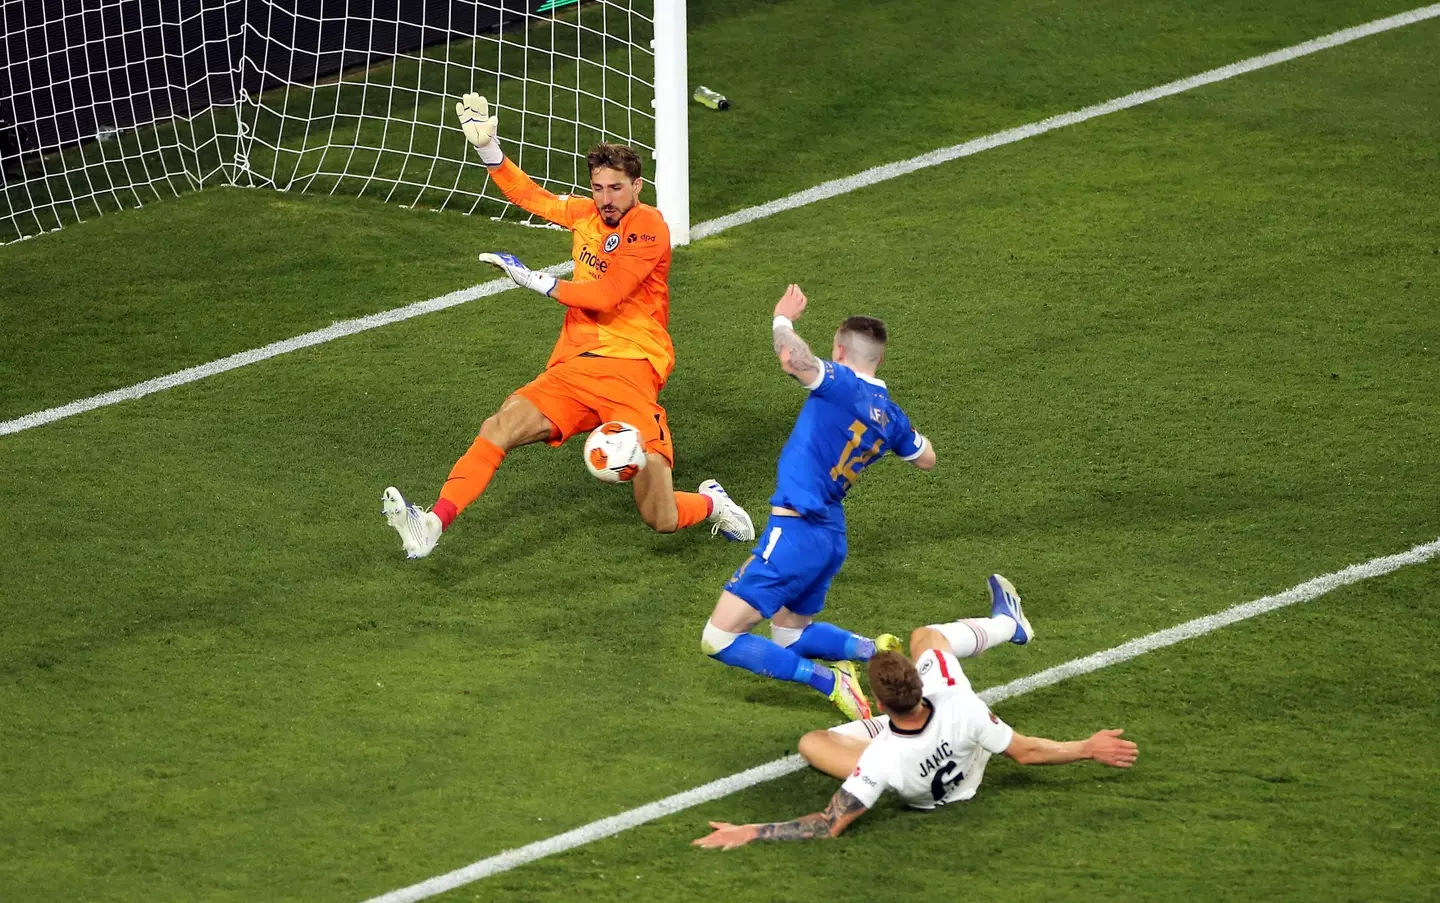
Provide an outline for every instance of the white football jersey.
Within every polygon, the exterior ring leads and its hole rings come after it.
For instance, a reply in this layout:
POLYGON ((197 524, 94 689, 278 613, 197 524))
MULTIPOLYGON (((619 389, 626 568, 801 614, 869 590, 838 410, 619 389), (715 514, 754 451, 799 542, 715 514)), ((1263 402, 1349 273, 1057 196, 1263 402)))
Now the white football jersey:
POLYGON ((974 797, 990 755, 1003 752, 1011 742, 1014 730, 997 718, 974 692, 955 656, 932 649, 925 652, 915 663, 921 677, 924 696, 931 706, 930 716, 922 728, 912 731, 897 728, 885 717, 847 724, 845 733, 856 735, 853 725, 863 725, 873 739, 860 758, 855 770, 842 786, 869 809, 887 789, 896 793, 911 807, 929 809, 974 797))

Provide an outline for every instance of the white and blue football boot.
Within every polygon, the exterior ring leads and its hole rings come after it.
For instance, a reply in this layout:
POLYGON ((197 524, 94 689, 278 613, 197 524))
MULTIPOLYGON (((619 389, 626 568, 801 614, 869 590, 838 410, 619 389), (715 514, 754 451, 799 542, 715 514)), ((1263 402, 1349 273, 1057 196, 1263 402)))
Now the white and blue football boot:
POLYGON ((444 529, 438 515, 407 502, 396 487, 387 487, 382 495, 382 513, 391 527, 399 533, 407 559, 425 558, 435 547, 444 529))
POLYGON ((709 498, 712 504, 712 511, 708 519, 712 524, 712 535, 721 534, 728 540, 736 542, 753 542, 756 535, 752 519, 744 509, 732 500, 718 481, 711 479, 701 483, 698 489, 699 493, 709 498))

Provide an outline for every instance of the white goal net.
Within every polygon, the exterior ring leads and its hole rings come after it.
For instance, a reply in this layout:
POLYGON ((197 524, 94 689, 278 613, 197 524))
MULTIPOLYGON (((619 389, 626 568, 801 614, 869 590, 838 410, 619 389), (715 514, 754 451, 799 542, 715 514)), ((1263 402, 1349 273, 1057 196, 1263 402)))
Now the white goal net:
POLYGON ((599 140, 627 143, 639 150, 659 188, 661 206, 681 241, 689 233, 685 172, 684 0, 285 0, 98 0, 84 4, 7 0, 0 4, 5 53, 0 59, 0 244, 200 188, 225 185, 374 198, 408 206, 515 217, 455 126, 454 103, 471 89, 491 98, 506 151, 535 179, 557 193, 589 190, 584 155, 599 140))

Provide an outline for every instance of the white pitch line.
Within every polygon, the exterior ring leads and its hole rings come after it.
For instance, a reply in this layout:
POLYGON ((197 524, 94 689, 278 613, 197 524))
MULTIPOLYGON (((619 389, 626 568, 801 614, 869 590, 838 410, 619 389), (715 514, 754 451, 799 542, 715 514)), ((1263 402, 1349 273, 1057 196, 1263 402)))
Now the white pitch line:
MULTIPOLYGON (((354 319, 338 321, 324 328, 136 384, 0 423, 0 435, 15 433, 124 401, 132 400, 252 364, 290 352, 384 326, 495 294, 516 287, 507 277, 484 283, 402 307, 354 319)), ((574 270, 572 261, 547 268, 543 271, 561 278, 574 270)))
POLYGON ((1147 103, 1282 63, 1363 38, 1440 16, 1440 4, 1434 4, 1339 31, 1295 45, 1087 107, 934 151, 906 160, 879 166, 848 177, 830 181, 786 197, 699 224, 692 231, 692 238, 699 239, 733 227, 937 165, 1147 103))
MULTIPOLYGON (((1305 42, 1078 110, 934 151, 910 159, 880 166, 696 225, 691 234, 696 241, 731 228, 950 161, 1261 69, 1363 38, 1440 16, 1440 2, 1343 30, 1305 42)), ((513 288, 509 280, 500 279, 359 319, 340 321, 325 328, 157 378, 0 423, 0 436, 23 431, 113 404, 142 397, 294 351, 436 311, 513 288)), ((573 271, 573 261, 545 268, 546 272, 561 278, 573 271)))
MULTIPOLYGON (((1440 538, 1400 553, 1381 557, 1309 580, 1278 594, 1268 596, 1147 635, 1114 647, 981 692, 979 696, 991 705, 1074 677, 1093 672, 1277 609, 1313 599, 1344 586, 1380 576, 1440 556, 1440 538)), ((464 867, 373 898, 365 903, 413 903, 543 858, 588 844, 692 807, 795 772, 807 767, 799 755, 791 755, 577 828, 564 833, 483 859, 464 867)))
POLYGON ((1092 672, 1180 642, 1207 634, 1226 626, 1281 608, 1314 599, 1340 587, 1388 574, 1403 567, 1422 563, 1440 555, 1440 538, 1414 547, 1405 552, 1378 558, 1312 579, 1283 592, 1245 603, 1135 639, 1114 648, 1090 655, 979 693, 987 703, 995 703, 1061 682, 1072 677, 1092 672))

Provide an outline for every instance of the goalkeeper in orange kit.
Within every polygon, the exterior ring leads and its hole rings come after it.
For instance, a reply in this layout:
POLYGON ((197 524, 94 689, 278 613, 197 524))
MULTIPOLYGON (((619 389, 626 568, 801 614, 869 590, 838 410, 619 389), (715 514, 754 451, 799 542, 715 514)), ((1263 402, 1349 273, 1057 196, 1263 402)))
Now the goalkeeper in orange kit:
POLYGON ((484 421, 472 446, 455 464, 434 505, 428 511, 406 501, 394 486, 384 490, 381 511, 400 536, 408 558, 427 556, 458 514, 479 498, 506 454, 516 447, 543 441, 555 447, 612 419, 630 423, 640 431, 648 461, 633 479, 634 497, 643 521, 658 532, 668 533, 706 521, 731 541, 753 541, 753 521, 714 479, 704 481, 697 492, 676 492, 672 483, 673 445, 659 393, 674 366, 674 349, 668 332, 669 300, 667 278, 671 261, 670 232, 658 209, 640 202, 641 160, 629 147, 599 143, 587 156, 591 179, 591 197, 556 196, 541 188, 502 153, 486 99, 471 92, 456 105, 461 126, 498 187, 517 206, 573 231, 574 280, 563 280, 531 270, 510 254, 481 254, 479 259, 503 269, 516 284, 554 299, 566 308, 562 332, 543 373, 507 398, 497 412, 484 421))

